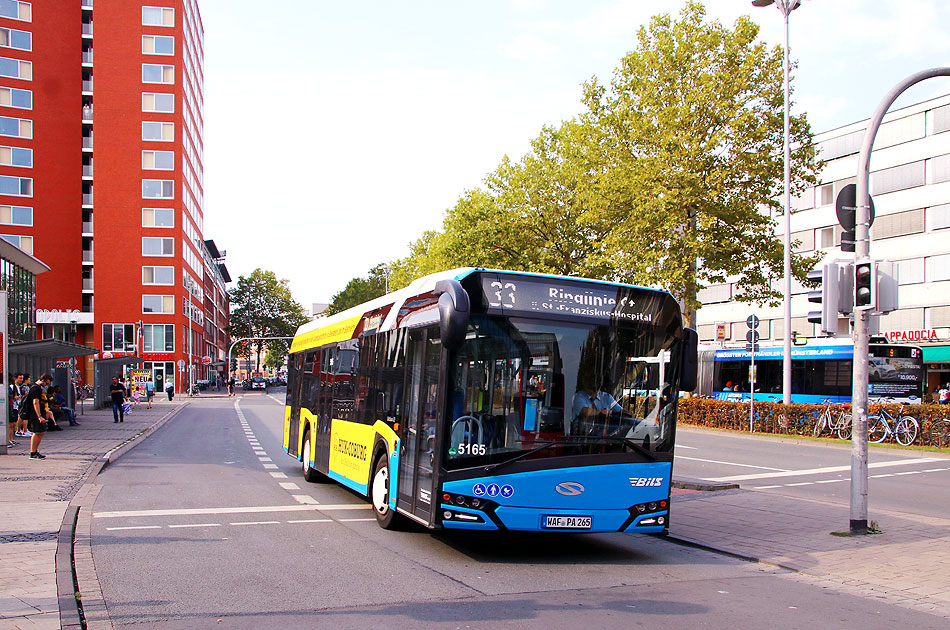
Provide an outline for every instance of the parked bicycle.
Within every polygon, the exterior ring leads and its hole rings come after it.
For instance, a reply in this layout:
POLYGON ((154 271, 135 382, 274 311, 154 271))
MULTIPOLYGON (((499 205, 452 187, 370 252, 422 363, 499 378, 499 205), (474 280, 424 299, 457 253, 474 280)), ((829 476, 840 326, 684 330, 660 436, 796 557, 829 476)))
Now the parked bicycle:
POLYGON ((929 432, 929 441, 932 446, 936 446, 942 448, 950 447, 950 418, 934 422, 930 427, 929 432))
POLYGON ((882 406, 880 414, 868 416, 869 441, 873 443, 880 443, 885 441, 888 437, 893 436, 898 443, 904 446, 912 444, 916 439, 919 432, 919 423, 915 417, 903 415, 904 404, 901 405, 896 417, 892 415, 882 406))
POLYGON ((845 440, 850 439, 852 428, 852 418, 849 405, 845 405, 839 410, 832 410, 833 404, 828 400, 824 400, 825 407, 816 422, 813 432, 813 437, 819 437, 826 433, 833 435, 837 434, 839 438, 845 440))

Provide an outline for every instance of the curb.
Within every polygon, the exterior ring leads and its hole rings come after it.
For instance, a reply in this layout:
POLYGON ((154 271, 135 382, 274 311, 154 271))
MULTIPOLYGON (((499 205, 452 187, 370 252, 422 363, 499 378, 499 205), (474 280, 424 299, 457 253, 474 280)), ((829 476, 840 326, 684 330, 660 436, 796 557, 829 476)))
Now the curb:
MULTIPOLYGON (((68 506, 59 531, 55 563, 57 595, 59 603, 61 627, 68 630, 90 627, 85 618, 84 609, 88 607, 106 611, 94 565, 91 561, 91 546, 89 533, 76 537, 77 526, 81 519, 84 523, 84 531, 92 525, 87 512, 95 502, 98 492, 83 491, 86 485, 112 463, 141 443, 150 435, 163 426, 189 405, 186 403, 168 412, 153 424, 130 437, 95 460, 81 476, 75 493, 68 506), (81 577, 83 582, 95 581, 92 597, 84 597, 85 590, 80 583, 81 577), (80 520, 80 511, 86 510, 80 520)), ((98 622, 91 625, 96 627, 113 627, 111 623, 105 626, 98 622)))
POLYGON ((739 484, 735 483, 713 482, 702 480, 686 478, 680 478, 671 480, 671 486, 675 488, 702 491, 718 491, 734 489, 739 489, 739 484))

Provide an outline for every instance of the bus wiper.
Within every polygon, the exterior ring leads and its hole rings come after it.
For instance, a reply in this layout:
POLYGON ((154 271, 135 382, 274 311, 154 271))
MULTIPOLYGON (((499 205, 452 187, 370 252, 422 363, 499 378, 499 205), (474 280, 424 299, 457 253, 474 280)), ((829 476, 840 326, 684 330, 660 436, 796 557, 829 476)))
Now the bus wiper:
POLYGON ((589 436, 596 440, 605 441, 609 440, 614 441, 622 440, 624 444, 632 450, 638 453, 648 460, 652 462, 656 461, 656 455, 643 447, 626 436, 622 437, 612 436, 589 436))
POLYGON ((545 449, 555 444, 561 443, 558 441, 549 441, 533 449, 521 453, 511 458, 498 463, 486 466, 484 470, 487 473, 491 473, 499 468, 520 460, 545 449))

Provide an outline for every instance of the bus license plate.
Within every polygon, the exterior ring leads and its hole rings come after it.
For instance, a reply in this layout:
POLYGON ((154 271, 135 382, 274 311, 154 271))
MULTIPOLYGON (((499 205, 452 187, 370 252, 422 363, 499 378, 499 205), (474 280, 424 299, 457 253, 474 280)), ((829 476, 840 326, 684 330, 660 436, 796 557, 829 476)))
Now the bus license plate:
POLYGON ((592 518, 588 516, 545 516, 544 528, 555 529, 591 529, 592 518))

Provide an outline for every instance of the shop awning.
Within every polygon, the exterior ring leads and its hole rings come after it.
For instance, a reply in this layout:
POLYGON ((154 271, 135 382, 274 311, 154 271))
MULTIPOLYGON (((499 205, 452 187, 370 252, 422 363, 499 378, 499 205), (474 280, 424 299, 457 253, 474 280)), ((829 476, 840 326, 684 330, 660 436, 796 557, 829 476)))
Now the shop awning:
POLYGON ((923 346, 922 349, 924 363, 950 363, 950 345, 943 346, 923 346))

